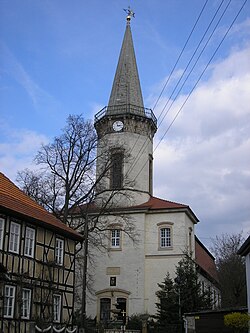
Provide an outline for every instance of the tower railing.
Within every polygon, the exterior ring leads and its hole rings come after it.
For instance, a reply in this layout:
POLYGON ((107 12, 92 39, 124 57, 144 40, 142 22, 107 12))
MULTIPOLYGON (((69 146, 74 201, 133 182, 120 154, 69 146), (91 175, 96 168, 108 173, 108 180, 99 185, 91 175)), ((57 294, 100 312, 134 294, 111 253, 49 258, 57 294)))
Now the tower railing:
POLYGON ((134 104, 123 104, 119 105, 111 106, 106 106, 98 112, 95 116, 95 123, 107 116, 114 116, 116 117, 129 115, 131 116, 133 115, 148 118, 146 119, 151 119, 155 127, 157 127, 157 119, 152 110, 151 109, 133 105, 134 104))

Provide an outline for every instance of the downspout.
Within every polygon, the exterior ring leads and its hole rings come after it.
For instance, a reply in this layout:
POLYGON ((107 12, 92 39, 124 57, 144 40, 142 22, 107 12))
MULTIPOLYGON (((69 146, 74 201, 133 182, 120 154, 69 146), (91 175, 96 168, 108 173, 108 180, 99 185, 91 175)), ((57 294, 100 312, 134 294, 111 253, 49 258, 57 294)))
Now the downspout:
POLYGON ((185 329, 185 333, 188 333, 188 323, 186 318, 185 317, 184 315, 183 318, 185 329))

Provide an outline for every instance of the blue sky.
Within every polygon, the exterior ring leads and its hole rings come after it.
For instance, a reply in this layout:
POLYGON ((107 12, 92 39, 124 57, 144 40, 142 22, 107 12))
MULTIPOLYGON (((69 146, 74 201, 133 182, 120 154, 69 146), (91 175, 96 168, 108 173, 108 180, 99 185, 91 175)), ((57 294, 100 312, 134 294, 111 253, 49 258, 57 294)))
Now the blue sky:
MULTIPOLYGON (((42 142, 46 143, 59 133, 69 114, 83 114, 86 119, 93 119, 94 114, 107 104, 113 80, 126 23, 124 10, 129 4, 136 14, 131 24, 145 107, 153 107, 176 61, 205 2, 201 0, 130 0, 86 0, 82 1, 50 0, 0 0, 0 170, 15 182, 17 170, 32 166, 32 160, 42 142)), ((208 0, 206 7, 184 51, 154 112, 158 117, 166 103, 173 105, 163 120, 155 138, 155 146, 161 141, 154 154, 154 194, 162 198, 188 204, 201 221, 197 227, 197 234, 205 244, 210 245, 210 238, 226 232, 230 233, 243 231, 246 237, 250 230, 250 90, 250 2, 248 1, 195 89, 182 108, 184 102, 245 0, 226 0, 222 3, 218 16, 228 7, 195 67, 176 99, 171 94, 221 1, 208 0), (181 112, 171 128, 163 138, 164 133, 180 108, 181 112)), ((207 34, 212 32, 216 20, 207 34)))

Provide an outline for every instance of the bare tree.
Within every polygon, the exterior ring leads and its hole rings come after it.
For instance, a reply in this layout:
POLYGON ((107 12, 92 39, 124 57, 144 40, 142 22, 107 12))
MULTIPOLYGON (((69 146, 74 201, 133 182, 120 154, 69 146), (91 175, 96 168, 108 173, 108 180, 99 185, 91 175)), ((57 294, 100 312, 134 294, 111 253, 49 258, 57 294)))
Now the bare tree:
POLYGON ((246 286, 245 267, 245 263, 244 258, 237 254, 238 250, 243 242, 242 232, 238 234, 224 234, 216 237, 213 241, 212 251, 215 255, 218 272, 218 276, 221 287, 222 307, 229 307, 246 306, 246 286))
MULTIPOLYGON (((99 149, 98 154, 98 160, 103 162, 96 177, 97 150, 98 140, 93 124, 89 121, 85 121, 81 115, 70 115, 67 120, 67 123, 60 136, 54 138, 53 142, 46 145, 42 145, 35 158, 35 164, 40 167, 36 171, 27 169, 18 172, 17 177, 17 181, 24 192, 30 196, 64 222, 71 226, 72 222, 72 213, 77 213, 81 215, 87 214, 89 210, 93 210, 93 202, 98 203, 98 214, 95 206, 96 214, 95 222, 90 229, 98 228, 99 217, 110 209, 115 207, 115 203, 123 196, 128 197, 125 186, 131 187, 131 183, 124 179, 123 192, 119 189, 107 190, 104 179, 109 178, 109 172, 112 165, 108 144, 102 139, 102 144, 105 148, 99 149)), ((84 225, 84 220, 79 219, 76 224, 74 219, 73 227, 81 230, 84 225)), ((99 232, 103 229, 103 225, 99 228, 99 232)), ((126 156, 127 161, 130 156, 126 156)))
MULTIPOLYGON (((82 116, 70 115, 67 120, 67 123, 60 136, 55 137, 52 143, 42 146, 35 157, 35 161, 39 169, 35 171, 27 169, 18 172, 17 180, 23 190, 40 204, 55 215, 65 223, 84 234, 84 239, 83 248, 80 255, 83 291, 82 300, 82 313, 85 317, 86 302, 87 274, 87 257, 89 257, 89 244, 93 244, 100 249, 104 248, 106 243, 105 239, 110 228, 107 217, 110 213, 115 214, 115 203, 120 200, 122 196, 129 197, 128 193, 123 185, 123 190, 117 189, 107 190, 106 186, 112 164, 110 157, 109 146, 103 139, 102 144, 106 149, 100 146, 94 127, 92 123, 84 120, 82 116), (96 176, 96 165, 97 161, 101 161, 101 166, 96 176)), ((132 220, 125 215, 118 214, 117 217, 121 222, 121 231, 125 232, 129 237, 136 241, 136 231, 132 220)), ((131 188, 131 183, 123 178, 123 184, 131 188)), ((126 156, 127 161, 130 156, 126 156)))
POLYGON ((84 121, 83 116, 70 115, 67 120, 67 123, 60 136, 54 138, 53 142, 46 145, 42 145, 35 158, 36 164, 40 166, 40 170, 32 172, 28 169, 18 172, 17 180, 25 192, 31 196, 65 223, 67 223, 69 213, 69 209, 85 202, 91 197, 93 197, 93 193, 95 186, 95 172, 96 154, 97 138, 92 124, 88 121, 84 121))

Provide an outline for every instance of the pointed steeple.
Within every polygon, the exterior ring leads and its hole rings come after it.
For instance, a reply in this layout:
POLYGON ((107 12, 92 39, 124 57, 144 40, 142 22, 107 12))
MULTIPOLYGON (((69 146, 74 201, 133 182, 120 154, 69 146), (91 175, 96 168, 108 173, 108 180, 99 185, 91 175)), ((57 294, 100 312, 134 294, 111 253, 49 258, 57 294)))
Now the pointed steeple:
POLYGON ((136 61, 131 30, 130 25, 131 13, 130 11, 127 17, 127 23, 124 37, 117 67, 114 80, 110 97, 108 105, 109 108, 108 113, 117 113, 118 110, 114 107, 121 105, 130 105, 138 107, 143 109, 143 101, 138 72, 136 61))
MULTIPOLYGON (((134 116, 136 116, 137 121, 148 122, 151 131, 150 138, 152 138, 157 129, 157 120, 151 109, 144 108, 144 106, 136 60, 130 24, 131 18, 135 16, 133 12, 129 7, 126 11, 127 15, 127 23, 122 45, 117 66, 110 97, 108 105, 98 112, 95 116, 95 127, 100 138, 104 133, 113 131, 113 125, 109 123, 117 120, 124 121, 124 118, 130 118, 135 120, 134 116)), ((132 128, 131 126, 125 127, 121 130, 124 132, 129 130, 132 131, 132 128)), ((133 131, 140 131, 139 128, 135 127, 133 131)))
POLYGON ((153 137, 157 129, 157 120, 151 109, 144 108, 132 37, 130 26, 130 21, 134 14, 130 9, 126 10, 127 15, 127 24, 111 93, 108 106, 105 107, 96 114, 94 124, 98 137, 97 179, 101 175, 107 166, 106 161, 106 155, 110 164, 110 171, 107 176, 102 181, 100 188, 105 191, 99 196, 103 199, 111 191, 118 190, 118 195, 116 198, 116 205, 124 207, 142 203, 148 201, 150 193, 152 194, 153 137), (123 193, 119 194, 120 189, 123 193))

